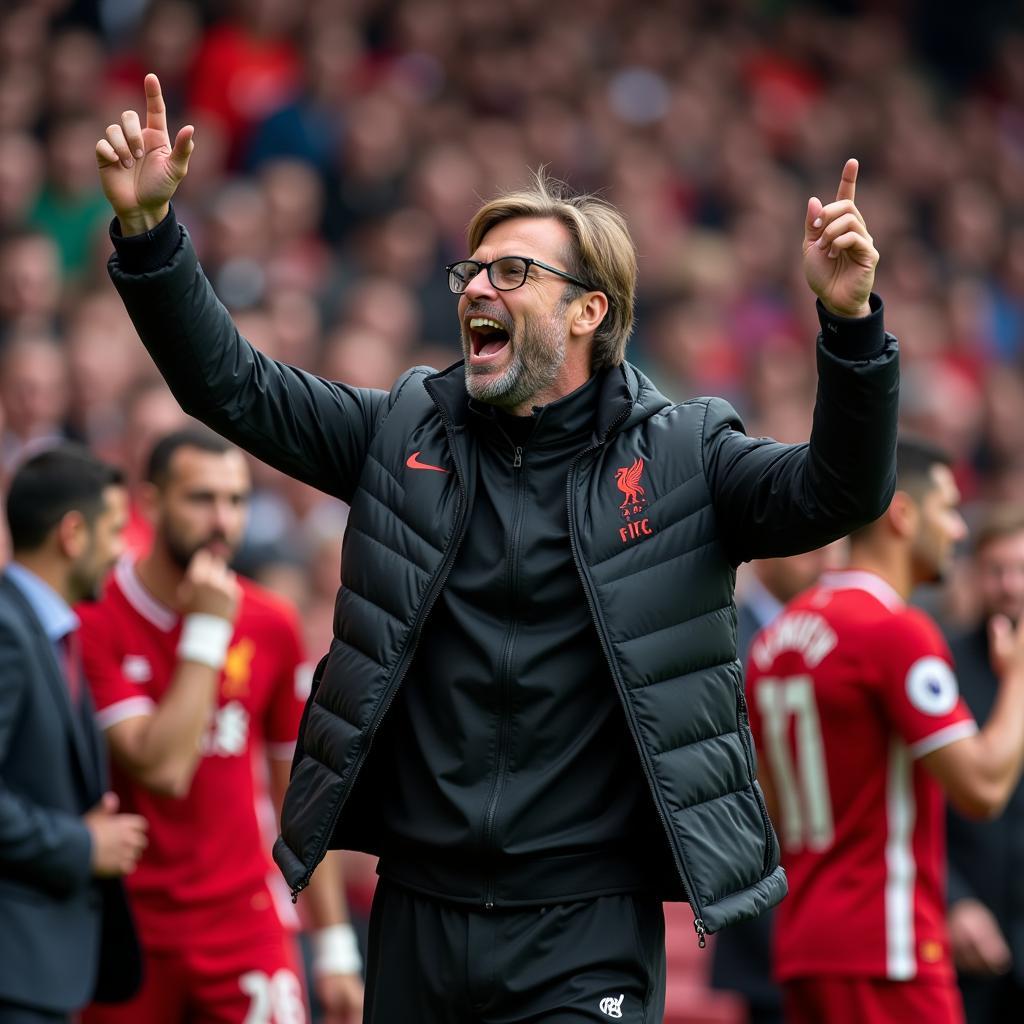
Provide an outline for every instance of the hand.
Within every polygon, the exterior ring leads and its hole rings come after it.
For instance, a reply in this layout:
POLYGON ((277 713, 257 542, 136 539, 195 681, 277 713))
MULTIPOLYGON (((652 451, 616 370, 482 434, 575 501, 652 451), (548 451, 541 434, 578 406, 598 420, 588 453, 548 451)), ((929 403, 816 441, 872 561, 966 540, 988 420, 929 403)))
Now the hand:
POLYGON ((1011 953, 994 917, 985 905, 974 899, 961 899, 952 904, 949 911, 948 922, 953 959, 958 968, 967 972, 986 975, 997 975, 1006 973, 1011 968, 1011 953))
POLYGON ((1001 681, 1011 674, 1024 680, 1024 616, 1015 628, 1006 616, 994 615, 988 623, 990 660, 994 671, 1001 681))
POLYGON ((83 820, 92 838, 92 853, 91 864, 92 874, 97 877, 114 877, 130 874, 135 868, 138 860, 147 844, 146 832, 148 827, 146 820, 139 815, 118 813, 119 801, 115 793, 107 792, 98 804, 83 816, 83 820))
POLYGON ((133 110, 123 111, 119 123, 109 125, 103 138, 95 146, 102 188, 120 222, 124 235, 141 234, 155 226, 167 215, 169 201, 187 172, 188 160, 193 148, 194 127, 188 124, 179 130, 172 149, 167 128, 165 107, 157 75, 150 74, 145 77, 146 109, 146 128, 141 127, 138 114, 133 110))
POLYGON ((359 974, 324 974, 317 977, 315 983, 318 998, 324 1010, 327 1024, 358 1024, 362 1020, 363 1004, 363 983, 359 974))
POLYGON ((179 605, 183 615, 198 613, 212 615, 234 622, 240 605, 241 591, 235 573, 228 568, 225 562, 204 548, 200 548, 191 559, 178 593, 179 605))
POLYGON ((847 317, 860 317, 870 314, 868 299, 872 288, 879 255, 868 232, 862 215, 854 204, 858 162, 851 158, 846 162, 835 201, 825 206, 814 196, 808 202, 803 249, 803 263, 808 284, 830 312, 847 317))

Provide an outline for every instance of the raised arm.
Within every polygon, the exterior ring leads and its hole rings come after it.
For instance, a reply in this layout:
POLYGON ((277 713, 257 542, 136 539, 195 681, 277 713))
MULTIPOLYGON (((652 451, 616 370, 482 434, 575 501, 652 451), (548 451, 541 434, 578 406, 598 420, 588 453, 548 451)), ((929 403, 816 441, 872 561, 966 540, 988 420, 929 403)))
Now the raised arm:
POLYGON ((186 173, 194 145, 192 125, 179 129, 172 146, 159 81, 152 73, 145 78, 146 111, 144 128, 136 111, 127 110, 95 145, 101 184, 117 218, 110 232, 116 251, 109 264, 111 276, 143 342, 183 409, 264 461, 324 491, 348 499, 359 474, 371 435, 387 403, 387 393, 338 385, 265 357, 242 338, 203 274, 186 231, 178 225, 169 202, 186 173))
POLYGON ((722 540, 735 564, 748 559, 788 555, 819 547, 878 517, 889 504, 895 484, 895 449, 898 403, 898 362, 896 341, 883 330, 881 301, 871 293, 878 256, 863 217, 854 203, 858 161, 847 160, 834 202, 824 205, 814 196, 808 201, 803 236, 803 264, 808 284, 817 297, 821 327, 817 355, 819 382, 810 443, 793 445, 745 437, 739 419, 725 402, 710 402, 704 440, 706 466, 722 540))
POLYGON ((1002 811, 1020 779, 1024 763, 1024 620, 1014 628, 1004 616, 995 616, 990 623, 990 648, 993 666, 999 679, 999 689, 993 709, 984 726, 976 733, 925 755, 921 762, 941 783, 952 805, 969 817, 980 819, 994 818, 1002 811))

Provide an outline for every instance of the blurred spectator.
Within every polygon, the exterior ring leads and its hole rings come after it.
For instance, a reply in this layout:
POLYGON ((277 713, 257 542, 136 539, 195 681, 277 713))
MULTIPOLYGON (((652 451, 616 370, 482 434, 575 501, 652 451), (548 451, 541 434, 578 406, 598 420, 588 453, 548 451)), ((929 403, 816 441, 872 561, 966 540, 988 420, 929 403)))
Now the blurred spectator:
POLYGON ((105 104, 113 119, 136 101, 139 83, 149 71, 159 75, 170 120, 182 121, 186 115, 189 80, 202 38, 203 25, 200 7, 186 0, 155 0, 146 6, 134 40, 107 68, 105 104))
POLYGON ((0 445, 0 468, 6 478, 23 459, 65 439, 64 425, 68 402, 67 369, 64 351, 56 339, 46 334, 25 332, 7 341, 0 356, 0 399, 4 412, 4 427, 0 445))
MULTIPOLYGON (((949 925, 953 956, 958 970, 968 1024, 1008 1024, 1019 1019, 1024 1000, 1024 884, 1019 867, 1024 859, 1024 784, 1018 783, 1003 813, 997 820, 983 823, 969 820, 951 809, 948 824, 949 888, 949 925)), ((950 641, 963 697, 981 725, 989 719, 999 693, 999 683, 994 670, 989 631, 993 616, 1005 616, 1015 625, 1024 617, 1024 506, 1017 504, 991 507, 976 534, 973 557, 973 581, 980 597, 980 618, 966 633, 950 641)))
POLYGON ((34 207, 43 174, 43 155, 38 143, 26 133, 12 131, 0 135, 0 234, 25 226, 34 207))
POLYGON ((72 279, 86 268, 96 236, 104 230, 109 220, 109 212, 97 183, 94 152, 96 123, 91 117, 70 116, 51 126, 48 138, 47 159, 47 180, 31 215, 31 222, 53 238, 59 247, 63 272, 72 279))
POLYGON ((50 331, 56 328, 63 287, 59 253, 54 241, 46 234, 36 229, 27 228, 15 230, 0 240, 0 338, 19 330, 37 330, 50 331))
POLYGON ((222 124, 227 134, 231 164, 235 166, 241 159, 253 128, 270 113, 283 106, 297 91, 301 77, 300 55, 293 40, 304 7, 289 0, 233 0, 231 16, 216 25, 205 34, 191 77, 191 107, 214 115, 222 124))

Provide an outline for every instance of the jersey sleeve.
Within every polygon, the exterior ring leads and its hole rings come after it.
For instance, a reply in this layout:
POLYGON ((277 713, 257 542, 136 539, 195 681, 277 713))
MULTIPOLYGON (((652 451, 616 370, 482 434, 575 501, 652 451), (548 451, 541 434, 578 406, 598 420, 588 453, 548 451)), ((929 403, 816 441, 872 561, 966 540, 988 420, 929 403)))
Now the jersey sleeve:
POLYGON ((101 729, 105 730, 120 722, 132 718, 152 714, 156 705, 149 695, 140 691, 139 684, 128 679, 123 671, 121 646, 117 642, 117 629, 106 603, 101 602, 77 609, 81 624, 80 632, 83 667, 96 710, 96 722, 101 729))
POLYGON ((977 732, 976 722, 960 694, 951 654, 945 641, 935 624, 917 609, 910 608, 892 619, 889 630, 880 631, 878 657, 883 670, 880 674, 880 695, 885 712, 894 729, 907 744, 913 757, 917 758, 977 732))
POLYGON ((280 616, 279 664, 273 685, 264 726, 268 757, 289 761, 293 755, 300 722, 311 677, 311 668, 306 658, 296 615, 291 609, 281 609, 280 616))

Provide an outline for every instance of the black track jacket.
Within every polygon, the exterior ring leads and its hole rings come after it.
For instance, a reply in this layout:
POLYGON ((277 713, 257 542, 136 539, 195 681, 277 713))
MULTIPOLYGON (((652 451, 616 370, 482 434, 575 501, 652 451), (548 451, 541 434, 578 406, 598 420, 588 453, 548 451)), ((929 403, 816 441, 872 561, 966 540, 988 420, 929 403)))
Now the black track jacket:
MULTIPOLYGON (((880 301, 872 297, 873 314, 861 321, 831 317, 819 306, 818 395, 810 444, 789 445, 746 437, 734 411, 723 400, 706 398, 673 405, 629 363, 607 372, 599 383, 592 434, 565 468, 565 529, 571 557, 667 851, 702 933, 759 914, 787 891, 775 838, 758 788, 735 641, 734 567, 746 559, 790 554, 820 546, 881 515, 894 492, 898 378, 897 342, 882 330, 880 301)), ((480 447, 460 363, 440 373, 422 367, 406 372, 389 392, 351 388, 269 360, 241 339, 199 267, 189 239, 172 215, 148 235, 116 241, 109 270, 144 343, 184 409, 271 465, 346 501, 351 507, 343 551, 344 579, 336 606, 334 642, 318 668, 304 720, 274 856, 295 892, 301 890, 328 848, 376 849, 377 841, 351 794, 415 655, 425 626, 459 555, 473 509, 480 447)))

